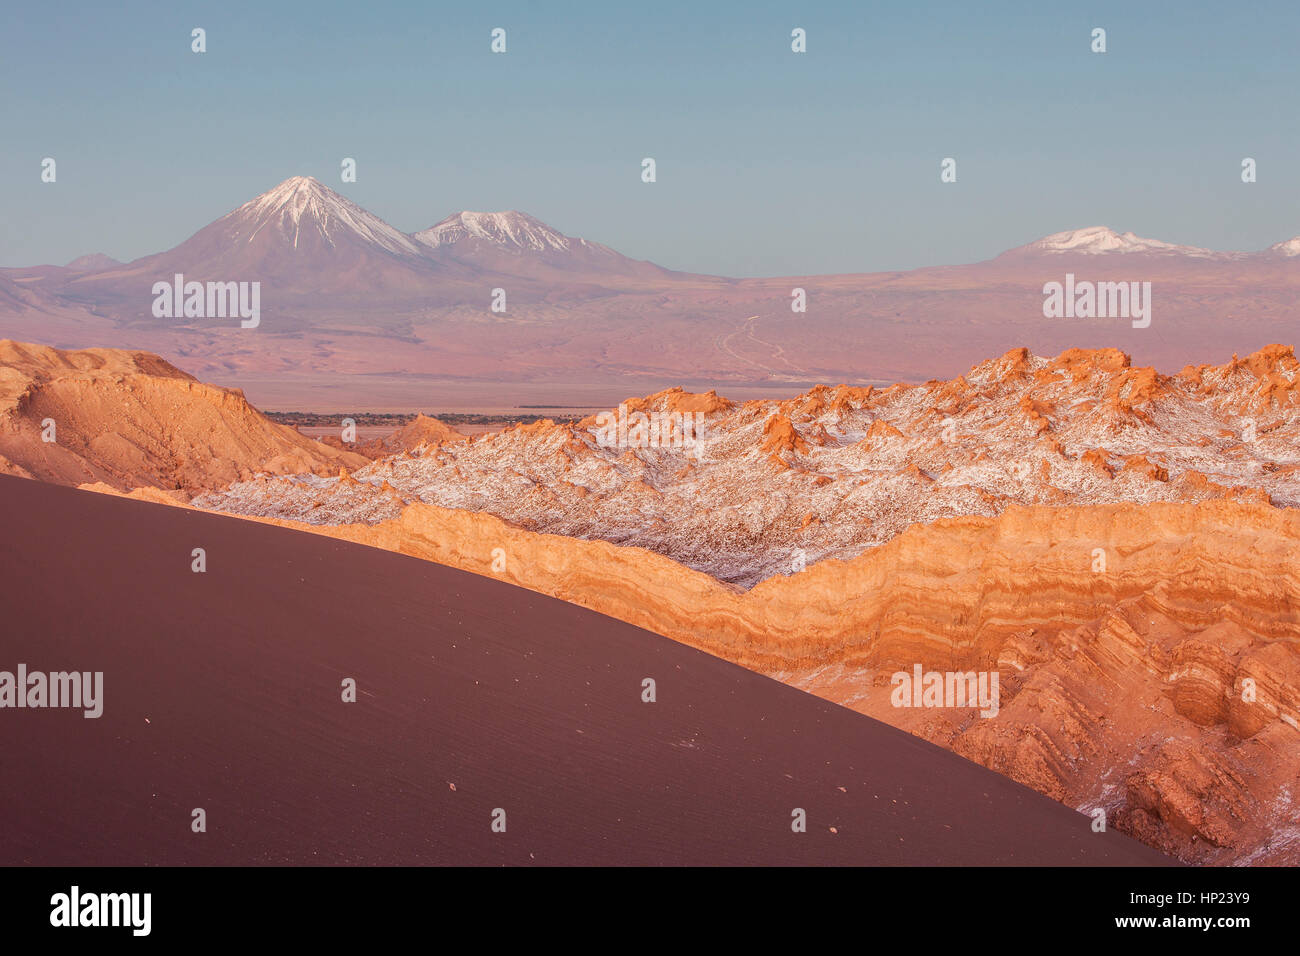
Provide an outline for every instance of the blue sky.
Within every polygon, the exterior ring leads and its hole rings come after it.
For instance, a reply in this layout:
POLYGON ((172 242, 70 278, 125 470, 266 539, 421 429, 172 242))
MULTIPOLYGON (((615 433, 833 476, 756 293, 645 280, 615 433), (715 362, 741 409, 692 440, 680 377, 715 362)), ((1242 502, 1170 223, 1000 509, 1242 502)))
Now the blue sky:
POLYGON ((1300 3, 940 3, 404 3, 309 3, 7 4, 0 23, 0 265, 60 263, 97 250, 125 260, 171 247, 225 212, 292 175, 313 175, 406 232, 424 228, 460 209, 522 209, 565 231, 674 268, 733 275, 770 275, 883 270, 976 261, 1051 232, 1095 224, 1189 245, 1252 250, 1300 234, 1300 74, 1293 47, 1300 32, 1300 3), (491 28, 507 29, 508 53, 489 52, 491 28), (939 163, 957 158, 958 183, 940 184, 939 163), (358 183, 340 183, 339 162, 357 158, 358 183), (44 156, 58 160, 58 183, 39 182, 44 156), (1240 183, 1240 161, 1257 159, 1259 182, 1240 183), (807 29, 808 53, 790 52, 790 30, 807 29), (208 53, 190 52, 190 30, 206 28, 208 53), (1089 51, 1091 30, 1106 28, 1108 53, 1089 51), (656 158, 658 182, 641 183, 640 161, 656 158))

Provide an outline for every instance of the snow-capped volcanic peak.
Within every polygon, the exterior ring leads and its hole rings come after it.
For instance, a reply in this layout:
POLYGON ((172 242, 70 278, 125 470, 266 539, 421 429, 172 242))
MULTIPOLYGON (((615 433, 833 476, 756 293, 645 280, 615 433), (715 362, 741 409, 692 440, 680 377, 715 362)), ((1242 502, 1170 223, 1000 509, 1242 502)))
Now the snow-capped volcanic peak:
POLYGON ((1268 253, 1276 256, 1289 257, 1300 256, 1300 237, 1296 237, 1275 244, 1269 247, 1268 253))
POLYGON ((1039 254, 1059 254, 1092 255, 1134 253, 1148 253, 1202 257, 1218 257, 1220 253, 1197 247, 1178 245, 1140 237, 1131 232, 1119 233, 1105 226, 1095 226, 1052 234, 1023 247, 1024 251, 1039 254))
POLYGON ((313 177, 292 177, 240 207, 226 217, 247 228, 246 242, 251 242, 267 230, 275 231, 296 249, 305 232, 316 231, 330 246, 337 246, 340 241, 359 240, 398 255, 422 255, 419 247, 406 235, 350 200, 328 188, 313 177))
POLYGON ((566 237, 539 220, 524 213, 512 210, 503 212, 483 212, 463 211, 452 215, 430 228, 414 234, 415 239, 432 248, 454 244, 471 238, 485 240, 498 246, 535 251, 570 251, 576 245, 595 247, 583 240, 566 237))

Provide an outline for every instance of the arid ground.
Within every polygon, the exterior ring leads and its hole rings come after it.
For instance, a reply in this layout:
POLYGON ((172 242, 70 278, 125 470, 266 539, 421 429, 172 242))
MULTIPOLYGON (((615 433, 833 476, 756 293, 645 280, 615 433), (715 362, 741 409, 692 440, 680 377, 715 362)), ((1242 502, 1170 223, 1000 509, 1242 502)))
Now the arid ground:
POLYGON ((1160 864, 1167 858, 1119 833, 1094 834, 1089 818, 911 735, 639 628, 502 582, 418 559, 265 525, 0 476, 0 525, 10 546, 0 556, 6 611, 6 663, 104 671, 104 712, 97 720, 69 711, 14 710, 0 726, 5 772, 0 778, 0 862, 50 865, 225 864, 905 864, 1160 864), (206 549, 207 572, 191 572, 192 548, 206 549), (807 833, 791 832, 793 810, 807 811, 807 833), (342 702, 340 685, 355 679, 357 702, 342 702), (195 808, 206 811, 206 833, 191 832, 195 808), (656 701, 642 702, 644 678, 656 680, 656 701), (504 811, 505 832, 490 828, 496 811, 504 811))
MULTIPOLYGON (((201 383, 157 355, 98 348, 75 351, 0 341, 0 460, 10 524, 15 645, 35 668, 39 650, 73 641, 55 665, 87 668, 105 646, 106 717, 17 711, 32 741, 13 745, 29 764, 19 781, 59 772, 57 735, 108 768, 157 758, 166 815, 181 811, 197 774, 221 800, 238 801, 232 778, 267 780, 237 813, 250 834, 295 806, 310 821, 347 816, 353 828, 319 852, 342 861, 350 845, 367 860, 495 861, 475 832, 395 850, 375 808, 418 798, 436 769, 451 794, 515 793, 524 817, 561 813, 604 759, 614 820, 651 819, 640 832, 535 844, 551 861, 784 862, 793 807, 837 839, 871 816, 866 808, 824 817, 767 781, 771 762, 808 758, 777 775, 848 797, 888 759, 896 787, 933 770, 954 783, 891 794, 916 815, 828 851, 825 862, 942 862, 935 847, 968 777, 992 813, 1027 786, 1081 831, 1037 846, 1037 862, 1092 859, 1098 821, 1171 859, 1204 864, 1295 864, 1300 843, 1293 795, 1300 784, 1300 541, 1299 364, 1287 346, 1164 375, 1111 348, 1044 357, 1016 348, 951 380, 884 388, 823 386, 775 402, 672 389, 623 401, 621 411, 564 423, 542 420, 470 436, 425 415, 383 433, 310 437, 264 416, 237 390, 201 383), (899 707, 894 679, 913 670, 999 675, 1000 699, 991 712, 964 703, 899 707), (662 835, 658 810, 712 829, 718 818, 688 809, 708 789, 730 806, 732 778, 748 795, 739 830, 684 842, 662 835), (318 774, 359 759, 355 803, 326 804, 318 774), (679 666, 703 681, 666 726, 641 721, 683 701, 669 692, 679 666), (648 785, 629 768, 639 759, 668 780, 669 800, 624 803, 648 785), (270 766, 297 753, 302 776, 271 780, 270 766), (130 749, 144 734, 174 734, 160 750, 130 749), (340 701, 339 681, 357 678, 358 702, 340 701), (658 682, 656 703, 640 700, 645 677, 658 682), (192 570, 192 549, 205 548, 206 570, 192 570), (374 733, 389 742, 357 755, 374 733)), ((989 840, 954 836, 947 862, 1028 862, 1027 850, 990 817, 989 840)), ((43 831, 61 811, 20 781, 8 798, 43 831)), ((143 814, 82 789, 81 815, 143 814)), ((246 860, 248 841, 223 858, 178 842, 167 859, 246 860)), ((297 861, 298 830, 265 858, 297 861)), ((455 809, 483 824, 504 801, 455 809)))

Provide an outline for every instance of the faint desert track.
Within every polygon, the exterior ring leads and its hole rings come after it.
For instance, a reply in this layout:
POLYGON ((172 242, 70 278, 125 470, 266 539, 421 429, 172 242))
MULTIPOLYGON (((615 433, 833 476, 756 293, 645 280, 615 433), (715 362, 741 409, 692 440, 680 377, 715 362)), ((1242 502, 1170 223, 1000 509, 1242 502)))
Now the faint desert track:
POLYGON ((767 342, 754 335, 754 323, 763 315, 753 315, 744 320, 737 329, 715 340, 715 346, 732 358, 772 374, 783 374, 782 370, 777 369, 740 354, 732 348, 732 343, 736 336, 742 335, 756 345, 770 350, 771 358, 785 364, 790 372, 805 373, 805 369, 790 362, 784 355, 785 351, 784 347, 767 342))

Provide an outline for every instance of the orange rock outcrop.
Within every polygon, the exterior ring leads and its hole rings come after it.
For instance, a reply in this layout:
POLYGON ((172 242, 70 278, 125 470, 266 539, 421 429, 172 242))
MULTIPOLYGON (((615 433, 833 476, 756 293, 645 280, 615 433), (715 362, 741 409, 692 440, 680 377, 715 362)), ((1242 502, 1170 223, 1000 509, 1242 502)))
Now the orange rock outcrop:
POLYGON ((307 472, 336 473, 341 465, 354 468, 368 463, 364 457, 330 448, 266 418, 248 403, 240 390, 204 384, 151 353, 105 349, 63 350, 0 339, 0 455, 8 464, 3 470, 56 483, 73 485, 101 481, 121 490, 147 485, 192 492, 220 487, 264 471, 276 474, 307 472))

